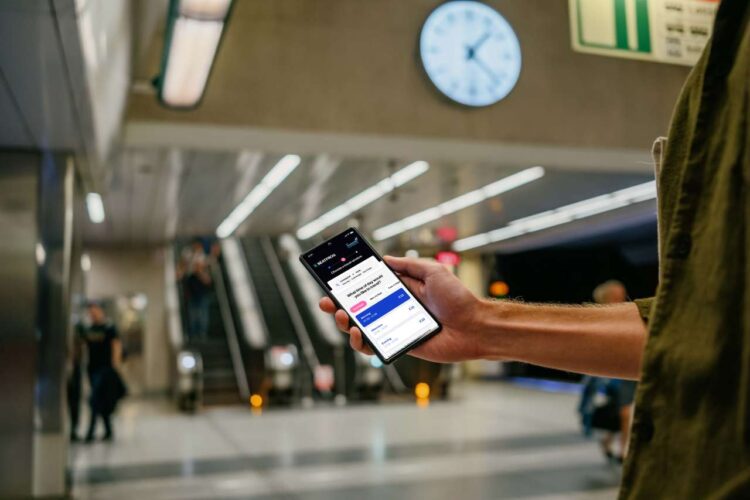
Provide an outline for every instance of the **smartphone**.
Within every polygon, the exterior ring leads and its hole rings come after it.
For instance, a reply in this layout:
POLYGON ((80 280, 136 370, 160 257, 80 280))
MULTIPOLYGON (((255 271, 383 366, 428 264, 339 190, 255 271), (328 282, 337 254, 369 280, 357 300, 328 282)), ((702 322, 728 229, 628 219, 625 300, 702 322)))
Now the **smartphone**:
POLYGON ((355 228, 350 228, 299 256, 302 263, 337 306, 347 312, 351 323, 362 331, 364 339, 381 361, 387 365, 439 332, 442 327, 435 317, 409 290, 403 282, 385 262, 366 239, 355 228))

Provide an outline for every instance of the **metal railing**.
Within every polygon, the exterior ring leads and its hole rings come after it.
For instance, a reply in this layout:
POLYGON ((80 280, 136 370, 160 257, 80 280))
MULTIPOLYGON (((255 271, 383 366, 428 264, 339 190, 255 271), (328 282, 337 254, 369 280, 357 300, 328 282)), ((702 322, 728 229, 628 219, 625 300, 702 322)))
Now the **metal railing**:
POLYGON ((175 257, 173 248, 167 247, 164 249, 165 261, 165 306, 167 317, 167 323, 169 339, 174 353, 179 352, 184 343, 184 336, 182 324, 182 316, 180 308, 179 293, 177 281, 176 266, 175 257))
POLYGON ((245 339, 250 347, 254 349, 265 349, 268 344, 269 335, 267 326, 260 309, 257 293, 239 242, 235 237, 221 240, 221 249, 230 287, 245 339))
POLYGON ((247 376, 238 339, 228 295, 223 275, 218 262, 212 262, 210 267, 214 283, 214 287, 218 301, 231 358, 234 372, 241 398, 245 401, 249 399, 250 393, 247 376))
POLYGON ((320 362, 316 353, 311 339, 290 287, 285 277, 279 260, 274 249, 270 237, 263 237, 261 240, 261 245, 270 269, 285 306, 288 312, 302 349, 303 353, 308 364, 312 370, 320 366, 320 362))
MULTIPOLYGON (((297 258, 303 252, 295 237, 289 234, 284 234, 279 239, 280 246, 287 255, 286 259, 291 273, 297 282, 299 290, 304 301, 304 305, 311 308, 317 308, 317 301, 321 295, 321 291, 318 285, 297 258)), ((345 345, 343 337, 333 321, 313 311, 312 318, 318 331, 331 348, 333 352, 334 374, 336 391, 340 397, 345 395, 347 387, 344 353, 345 345)))

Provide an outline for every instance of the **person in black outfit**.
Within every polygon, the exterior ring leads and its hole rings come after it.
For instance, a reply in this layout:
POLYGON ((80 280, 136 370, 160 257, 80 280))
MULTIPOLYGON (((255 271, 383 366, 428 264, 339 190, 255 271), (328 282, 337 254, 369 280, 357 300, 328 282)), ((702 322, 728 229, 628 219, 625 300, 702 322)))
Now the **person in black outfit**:
POLYGON ((91 390, 90 404, 91 412, 91 419, 86 438, 87 442, 94 441, 97 419, 101 416, 105 429, 104 440, 112 440, 114 435, 111 420, 111 415, 117 402, 124 394, 124 387, 117 371, 121 363, 122 355, 122 346, 115 326, 109 322, 102 307, 95 302, 88 305, 88 312, 92 325, 81 329, 82 340, 85 344, 88 355, 87 369, 91 390))

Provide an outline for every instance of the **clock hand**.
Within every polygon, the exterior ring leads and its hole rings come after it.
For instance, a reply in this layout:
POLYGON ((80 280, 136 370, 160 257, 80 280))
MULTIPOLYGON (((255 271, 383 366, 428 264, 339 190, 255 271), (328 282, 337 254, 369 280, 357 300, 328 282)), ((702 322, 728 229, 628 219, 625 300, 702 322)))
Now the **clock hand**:
POLYGON ((482 37, 473 44, 467 47, 467 60, 472 60, 476 58, 476 53, 481 46, 488 40, 491 34, 490 32, 486 32, 482 37))
POLYGON ((476 52, 489 38, 491 34, 490 32, 486 32, 479 40, 472 45, 473 50, 476 52))
POLYGON ((492 81, 494 85, 500 83, 500 80, 490 68, 480 59, 475 57, 470 59, 477 64, 488 76, 492 81))

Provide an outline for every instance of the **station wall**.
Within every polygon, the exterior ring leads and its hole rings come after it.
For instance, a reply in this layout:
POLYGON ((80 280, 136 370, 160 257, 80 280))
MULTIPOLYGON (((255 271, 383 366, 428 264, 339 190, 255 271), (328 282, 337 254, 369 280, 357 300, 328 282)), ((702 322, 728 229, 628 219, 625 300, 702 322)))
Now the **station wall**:
MULTIPOLYGON (((127 120, 214 124, 256 128, 362 134, 598 148, 633 148, 647 150, 655 137, 665 134, 674 101, 688 72, 687 67, 582 54, 571 50, 568 2, 561 0, 486 0, 512 24, 522 45, 523 69, 515 90, 504 100, 488 108, 472 109, 452 103, 438 93, 425 75, 418 57, 418 37, 425 18, 443 0, 383 0, 376 2, 341 0, 282 0, 271 2, 236 2, 202 104, 190 112, 165 110, 152 95, 132 94, 127 120)), ((158 72, 162 46, 157 40, 145 61, 136 63, 138 78, 151 78, 158 72)))
POLYGON ((142 390, 146 393, 154 393, 166 391, 169 386, 170 367, 172 366, 171 353, 166 328, 166 321, 164 301, 164 261, 163 250, 159 247, 124 249, 93 249, 88 252, 91 260, 91 268, 86 277, 86 286, 88 297, 95 300, 136 293, 144 293, 148 300, 144 335, 142 360, 135 362, 136 366, 125 367, 129 370, 142 370, 132 374, 143 382, 142 390))

